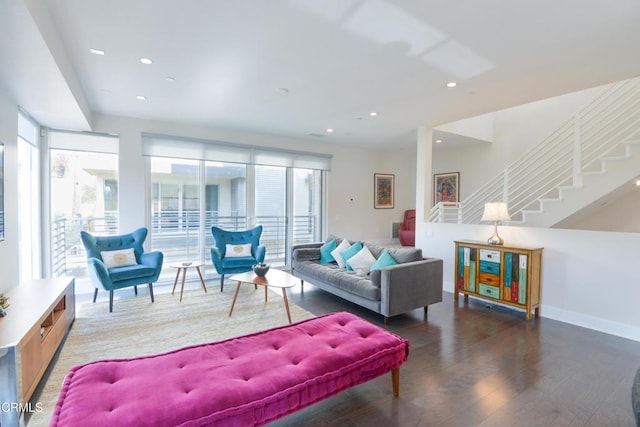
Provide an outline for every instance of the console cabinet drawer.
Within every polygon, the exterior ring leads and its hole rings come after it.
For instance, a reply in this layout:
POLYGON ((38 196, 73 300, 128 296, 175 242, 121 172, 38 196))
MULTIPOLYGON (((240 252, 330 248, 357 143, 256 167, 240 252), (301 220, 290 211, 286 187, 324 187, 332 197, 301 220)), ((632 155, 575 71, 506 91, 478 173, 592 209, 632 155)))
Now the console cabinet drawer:
POLYGON ((480 261, 487 261, 499 263, 500 261, 500 252, 495 250, 485 250, 481 249, 480 252, 480 261))
POLYGON ((480 272, 483 273, 487 273, 497 275, 501 274, 500 273, 500 264, 495 262, 485 261, 480 261, 480 272))
POLYGON ((481 272, 479 275, 479 282, 482 283, 494 286, 499 286, 500 284, 500 279, 498 275, 496 274, 489 274, 481 272))
POLYGON ((500 293, 500 288, 496 286, 491 286, 483 283, 479 283, 479 294, 485 296, 497 299, 499 299, 500 293))

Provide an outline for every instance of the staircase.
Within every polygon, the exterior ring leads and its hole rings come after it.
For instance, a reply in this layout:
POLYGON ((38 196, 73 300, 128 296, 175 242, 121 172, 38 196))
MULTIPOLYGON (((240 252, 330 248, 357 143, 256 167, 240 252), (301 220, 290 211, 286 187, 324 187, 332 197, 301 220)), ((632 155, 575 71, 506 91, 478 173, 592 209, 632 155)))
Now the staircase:
POLYGON ((430 211, 431 222, 480 223, 485 202, 508 201, 512 224, 542 227, 551 227, 579 210, 640 175, 640 77, 616 83, 576 114, 540 143, 487 182, 483 187, 458 204, 438 204, 430 211))

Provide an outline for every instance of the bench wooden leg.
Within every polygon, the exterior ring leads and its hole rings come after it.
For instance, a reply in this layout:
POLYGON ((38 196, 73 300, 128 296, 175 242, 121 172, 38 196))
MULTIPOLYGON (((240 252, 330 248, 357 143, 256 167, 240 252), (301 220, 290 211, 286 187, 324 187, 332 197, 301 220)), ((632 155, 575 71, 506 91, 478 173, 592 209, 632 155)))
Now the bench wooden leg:
POLYGON ((392 370, 391 375, 392 373, 392 384, 394 397, 398 397, 399 395, 399 368, 397 368, 392 370))

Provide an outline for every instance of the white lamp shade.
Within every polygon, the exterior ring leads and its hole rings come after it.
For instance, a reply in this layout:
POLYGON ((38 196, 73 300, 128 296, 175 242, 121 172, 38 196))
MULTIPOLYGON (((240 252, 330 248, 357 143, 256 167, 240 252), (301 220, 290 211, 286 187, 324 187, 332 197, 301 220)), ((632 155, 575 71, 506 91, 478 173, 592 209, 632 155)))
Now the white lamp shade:
POLYGON ((482 221, 503 221, 510 220, 507 203, 503 202, 491 202, 489 203, 485 203, 484 213, 483 214, 482 221))

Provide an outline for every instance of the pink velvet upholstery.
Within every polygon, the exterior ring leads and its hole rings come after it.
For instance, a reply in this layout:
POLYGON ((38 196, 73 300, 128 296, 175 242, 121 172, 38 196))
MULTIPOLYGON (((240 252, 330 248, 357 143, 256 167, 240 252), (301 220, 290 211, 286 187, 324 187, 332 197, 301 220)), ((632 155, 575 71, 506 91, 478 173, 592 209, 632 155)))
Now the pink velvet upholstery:
POLYGON ((212 425, 239 426, 262 425, 398 368, 408 358, 409 342, 352 314, 341 312, 318 317, 286 326, 214 343, 188 347, 164 354, 130 359, 98 361, 72 368, 64 381, 50 426, 199 426, 212 425))
POLYGON ((401 245, 406 246, 415 246, 415 225, 416 213, 415 209, 405 210, 403 222, 399 231, 398 235, 401 245))

